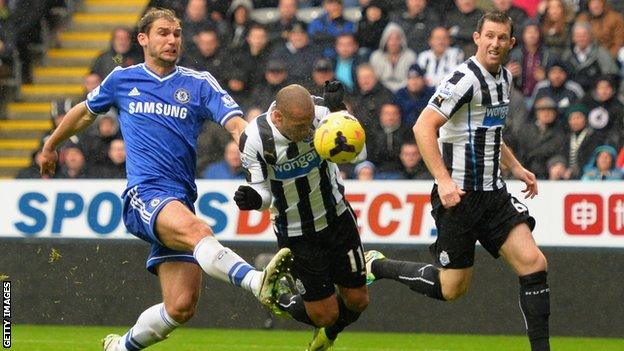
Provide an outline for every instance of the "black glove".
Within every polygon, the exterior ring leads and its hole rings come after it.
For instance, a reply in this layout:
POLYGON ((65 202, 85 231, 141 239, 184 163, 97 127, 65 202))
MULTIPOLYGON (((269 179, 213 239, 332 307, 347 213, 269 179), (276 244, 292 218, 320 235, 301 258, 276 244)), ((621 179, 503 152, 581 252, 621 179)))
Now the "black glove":
POLYGON ((326 107, 332 112, 334 112, 342 110, 346 110, 346 106, 343 102, 345 91, 344 85, 340 81, 336 80, 330 81, 325 81, 323 91, 323 97, 326 107))
POLYGON ((241 185, 235 193, 233 198, 240 210, 255 210, 260 208, 262 204, 262 199, 258 192, 251 187, 247 186, 241 185))

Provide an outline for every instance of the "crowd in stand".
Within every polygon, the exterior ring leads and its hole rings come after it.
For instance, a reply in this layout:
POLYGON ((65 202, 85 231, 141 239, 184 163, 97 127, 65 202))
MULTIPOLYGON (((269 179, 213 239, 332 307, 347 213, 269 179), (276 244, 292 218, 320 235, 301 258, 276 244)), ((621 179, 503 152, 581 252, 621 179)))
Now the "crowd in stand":
MULTIPOLYGON (((250 1, 189 0, 185 1, 152 0, 149 5, 171 8, 182 18, 184 51, 179 65, 210 72, 242 107, 248 119, 254 118, 268 108, 278 90, 290 83, 298 83, 320 96, 324 80, 339 79, 348 91, 347 105, 363 125, 367 134, 368 161, 342 170, 346 178, 365 179, 430 179, 414 140, 411 128, 444 76, 476 52, 472 34, 484 10, 477 7, 477 0, 394 0, 250 1), (253 10, 262 7, 277 7, 278 19, 264 24, 252 20, 253 10), (299 8, 321 5, 321 15, 307 23, 297 17, 299 8), (344 17, 345 7, 361 8, 361 20, 352 23, 344 17)), ((514 20, 514 36, 518 39, 506 65, 515 79, 509 115, 506 121, 505 140, 525 166, 540 179, 574 179, 603 180, 622 179, 624 166, 624 46, 623 1, 599 0, 491 0, 491 6, 508 14, 514 20)), ((63 168, 58 174, 64 177, 123 177, 122 145, 114 115, 101 117, 89 134, 65 148, 63 168)), ((198 178, 238 179, 242 177, 241 166, 228 134, 215 124, 206 123, 198 142, 198 178)), ((134 40, 135 34, 131 29, 117 28, 113 33, 110 49, 98 57, 85 81, 85 92, 91 91, 116 65, 128 66, 143 60, 134 40)), ((58 102, 56 117, 65 111, 63 102, 58 102)))

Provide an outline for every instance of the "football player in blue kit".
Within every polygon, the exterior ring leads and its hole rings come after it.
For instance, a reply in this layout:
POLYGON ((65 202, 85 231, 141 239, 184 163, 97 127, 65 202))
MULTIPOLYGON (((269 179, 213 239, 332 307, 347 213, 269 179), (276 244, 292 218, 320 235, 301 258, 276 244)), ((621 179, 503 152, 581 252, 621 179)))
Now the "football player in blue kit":
POLYGON ((210 73, 196 71, 175 65, 181 50, 181 23, 172 11, 163 9, 149 9, 139 23, 138 40, 144 51, 145 62, 125 68, 117 67, 88 95, 87 99, 70 110, 61 124, 43 146, 41 174, 53 174, 58 157, 56 147, 70 136, 80 132, 92 123, 96 117, 114 107, 118 109, 121 129, 126 144, 128 185, 123 194, 123 219, 128 230, 136 236, 150 243, 151 248, 147 261, 147 269, 158 276, 162 290, 163 302, 149 308, 140 315, 135 325, 123 336, 111 334, 102 341, 105 351, 126 351, 143 349, 166 338, 171 332, 193 316, 200 293, 203 271, 213 277, 251 291, 264 305, 271 305, 276 282, 289 264, 290 253, 288 249, 280 250, 264 271, 258 271, 230 249, 222 246, 216 239, 209 225, 195 215, 193 204, 197 197, 195 181, 196 155, 196 141, 204 121, 208 120, 218 123, 228 131, 236 142, 247 124, 238 105, 210 73))

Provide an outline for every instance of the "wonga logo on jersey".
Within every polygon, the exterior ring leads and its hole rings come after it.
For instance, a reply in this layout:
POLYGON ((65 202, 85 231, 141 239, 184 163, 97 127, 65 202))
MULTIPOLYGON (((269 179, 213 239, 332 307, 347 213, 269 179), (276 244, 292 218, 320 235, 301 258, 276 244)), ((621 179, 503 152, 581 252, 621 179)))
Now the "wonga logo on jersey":
POLYGON ((603 229, 603 200, 600 195, 592 194, 570 194, 565 197, 564 202, 564 216, 565 230, 568 234, 577 235, 598 235, 602 233, 603 229))
POLYGON ((509 109, 508 103, 502 105, 490 106, 486 106, 486 110, 484 119, 483 124, 485 126, 503 126, 504 122, 508 115, 509 109))
POLYGON ((307 174, 314 168, 320 166, 320 157, 313 148, 310 151, 294 159, 279 164, 275 164, 273 167, 277 179, 288 179, 307 174))

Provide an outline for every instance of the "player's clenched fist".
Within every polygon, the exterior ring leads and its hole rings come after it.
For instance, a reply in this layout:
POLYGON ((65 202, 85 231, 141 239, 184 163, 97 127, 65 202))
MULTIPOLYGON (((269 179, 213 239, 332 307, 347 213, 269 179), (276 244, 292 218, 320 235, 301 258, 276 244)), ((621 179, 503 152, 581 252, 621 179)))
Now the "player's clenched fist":
POLYGON ((56 150, 51 150, 43 148, 41 152, 41 158, 42 162, 41 163, 40 172, 41 176, 53 176, 55 173, 56 165, 58 158, 58 154, 56 150))
POLYGON ((239 186, 238 190, 235 193, 233 198, 240 210, 255 210, 260 208, 262 204, 262 198, 254 189, 249 186, 239 186))
POLYGON ((449 179, 448 181, 438 182, 438 194, 440 198, 442 204, 444 208, 450 208, 458 204, 461 200, 461 196, 465 195, 465 192, 456 185, 453 181, 449 179))

